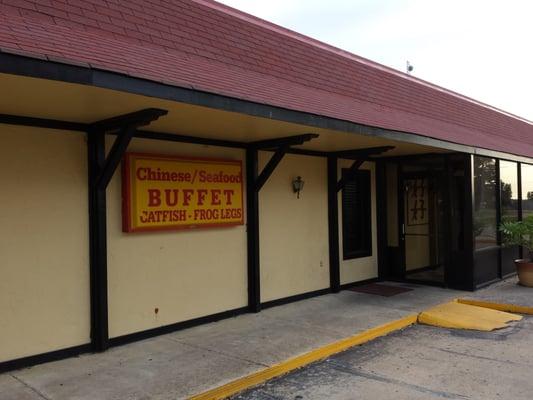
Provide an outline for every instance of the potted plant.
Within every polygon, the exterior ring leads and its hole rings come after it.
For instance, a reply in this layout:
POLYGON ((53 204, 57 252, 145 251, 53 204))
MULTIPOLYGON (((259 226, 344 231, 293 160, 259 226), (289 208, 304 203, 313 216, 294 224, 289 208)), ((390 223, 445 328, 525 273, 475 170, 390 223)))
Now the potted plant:
POLYGON ((522 246, 524 252, 523 256, 526 258, 514 260, 520 284, 529 287, 533 287, 533 214, 520 221, 510 221, 502 222, 500 226, 500 230, 502 233, 502 237, 504 244, 509 246, 516 245, 522 246))

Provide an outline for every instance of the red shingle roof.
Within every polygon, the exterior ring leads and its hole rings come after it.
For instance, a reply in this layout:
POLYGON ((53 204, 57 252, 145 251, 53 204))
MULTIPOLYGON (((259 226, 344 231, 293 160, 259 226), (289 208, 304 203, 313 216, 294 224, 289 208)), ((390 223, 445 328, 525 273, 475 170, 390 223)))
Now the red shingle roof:
POLYGON ((533 157, 533 123, 314 40, 209 0, 0 0, 0 48, 30 52, 50 59, 85 64, 89 66, 251 101, 383 128, 413 133, 442 140, 520 155, 533 157))

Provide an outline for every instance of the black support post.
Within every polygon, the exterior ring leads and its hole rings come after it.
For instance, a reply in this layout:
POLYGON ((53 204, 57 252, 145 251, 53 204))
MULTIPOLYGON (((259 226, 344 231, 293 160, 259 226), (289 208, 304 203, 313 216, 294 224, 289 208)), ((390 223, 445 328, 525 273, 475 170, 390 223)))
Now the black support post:
POLYGON ((264 140, 248 143, 246 150, 246 177, 247 183, 246 188, 247 200, 247 252, 248 274, 248 307, 250 312, 257 312, 261 311, 260 278, 259 202, 258 200, 259 192, 281 161, 287 152, 291 150, 290 147, 294 145, 300 145, 317 137, 317 134, 305 134, 293 136, 264 140), (274 150, 275 152, 260 174, 258 167, 258 154, 259 150, 274 150))
MULTIPOLYGON (((523 191, 522 182, 522 163, 518 162, 517 165, 517 169, 518 191, 518 220, 521 221, 523 220, 523 198, 522 189, 523 191)), ((523 258, 523 254, 524 254, 522 246, 519 246, 519 258, 523 258)))
POLYGON ((247 212, 247 250, 248 272, 248 304, 250 312, 259 312, 261 308, 260 293, 259 245, 259 222, 258 199, 258 191, 256 187, 256 183, 258 176, 258 151, 252 148, 246 149, 246 177, 247 181, 246 190, 247 212))
POLYGON ((464 287, 469 290, 475 290, 475 288, 477 283, 475 277, 475 257, 474 253, 475 249, 474 242, 474 230, 473 221, 475 206, 474 185, 475 187, 474 176, 474 156, 469 154, 465 156, 465 191, 464 228, 464 234, 465 262, 464 287))
POLYGON ((97 181, 105 165, 105 133, 93 131, 88 134, 88 159, 89 185, 89 225, 90 247, 90 282, 91 304, 91 342, 93 351, 104 351, 109 347, 108 324, 107 268, 106 227, 106 193, 105 189, 98 188, 97 181))
POLYGON ((339 253, 338 217, 337 174, 337 156, 327 156, 327 163, 328 189, 328 223, 329 245, 330 278, 330 288, 332 292, 336 293, 340 291, 340 276, 339 253))
MULTIPOLYGON (((445 238, 453 238, 453 213, 452 208, 453 204, 452 193, 453 183, 453 169, 451 157, 450 155, 445 155, 444 158, 445 162, 444 175, 444 193, 442 205, 444 212, 443 234, 445 238)), ((455 283, 453 267, 453 247, 452 240, 445 240, 443 244, 444 274, 444 286, 449 287, 456 284, 455 283)))
POLYGON ((162 116, 168 114, 166 110, 150 108, 96 122, 87 127, 88 158, 89 222, 89 239, 91 316, 91 346, 94 351, 103 351, 109 348, 108 317, 107 253, 106 204, 106 189, 138 127, 147 125, 162 116), (120 131, 107 157, 105 147, 105 134, 116 130, 120 131))
POLYGON ((518 189, 518 205, 517 203, 518 209, 518 219, 520 222, 523 218, 522 192, 523 188, 522 187, 522 163, 517 163, 517 180, 518 186, 517 191, 518 189))
POLYGON ((495 166, 496 178, 495 176, 496 183, 495 187, 496 209, 496 233, 498 249, 498 261, 497 265, 498 271, 498 276, 501 280, 503 277, 502 254, 502 236, 501 232, 499 228, 502 220, 502 213, 501 190, 500 163, 500 159, 496 159, 495 166))
POLYGON ((376 194, 377 224, 377 231, 378 271, 378 279, 386 279, 389 272, 389 266, 387 250, 388 245, 387 240, 387 222, 388 218, 387 213, 387 184, 386 163, 382 161, 376 161, 376 172, 375 176, 376 194))

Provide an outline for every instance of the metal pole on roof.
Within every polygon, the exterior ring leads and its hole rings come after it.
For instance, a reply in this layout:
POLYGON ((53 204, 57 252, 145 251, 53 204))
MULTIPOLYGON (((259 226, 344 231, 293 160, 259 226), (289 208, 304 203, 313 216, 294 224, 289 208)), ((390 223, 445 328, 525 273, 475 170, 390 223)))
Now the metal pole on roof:
POLYGON ((409 76, 410 75, 414 68, 412 64, 407 60, 406 63, 406 72, 409 76))

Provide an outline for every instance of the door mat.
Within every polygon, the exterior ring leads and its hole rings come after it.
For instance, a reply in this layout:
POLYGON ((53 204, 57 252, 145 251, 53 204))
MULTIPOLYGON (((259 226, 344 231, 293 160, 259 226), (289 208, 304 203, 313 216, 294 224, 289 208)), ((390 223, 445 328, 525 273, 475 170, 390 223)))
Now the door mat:
POLYGON ((369 294, 378 295, 386 297, 390 297, 399 294, 407 292, 414 290, 409 288, 398 286, 394 286, 375 283, 371 283, 365 285, 357 286, 349 289, 349 290, 362 293, 369 294))

